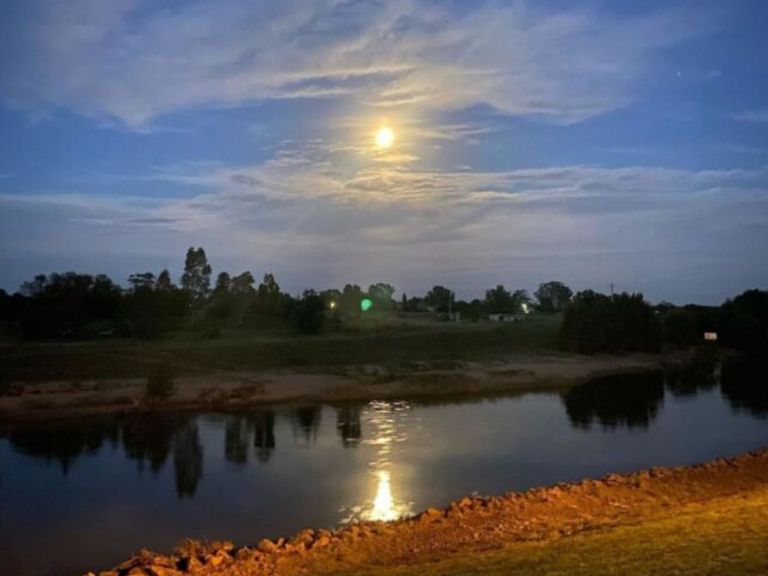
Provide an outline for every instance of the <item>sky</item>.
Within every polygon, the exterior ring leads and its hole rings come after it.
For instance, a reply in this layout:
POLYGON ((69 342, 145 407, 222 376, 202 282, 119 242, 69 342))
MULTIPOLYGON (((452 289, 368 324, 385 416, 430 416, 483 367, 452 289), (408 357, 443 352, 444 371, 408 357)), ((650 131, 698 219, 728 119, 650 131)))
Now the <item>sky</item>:
POLYGON ((257 278, 270 271, 287 292, 387 281, 413 297, 440 283, 456 290, 458 298, 475 298, 495 284, 532 290, 540 283, 558 278, 573 288, 641 292, 651 301, 715 304, 748 288, 768 288, 768 5, 762 0, 697 1, 307 0, 211 0, 180 2, 165 0, 0 1, 0 287, 12 292, 35 274, 68 271, 105 273, 122 284, 132 272, 170 270, 178 280, 188 246, 204 246, 215 273, 251 270, 257 278), (383 125, 395 132, 392 147, 378 148, 374 136, 383 125))

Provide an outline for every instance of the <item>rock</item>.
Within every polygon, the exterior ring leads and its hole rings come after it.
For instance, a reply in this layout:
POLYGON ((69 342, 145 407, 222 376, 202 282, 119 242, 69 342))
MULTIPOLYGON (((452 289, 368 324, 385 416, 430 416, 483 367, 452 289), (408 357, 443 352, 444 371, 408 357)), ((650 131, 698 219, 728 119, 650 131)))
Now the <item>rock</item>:
POLYGON ((244 547, 237 550, 234 556, 237 561, 242 562, 253 561, 257 559, 259 552, 246 547, 244 547))
POLYGON ((290 552, 294 552, 300 555, 305 554, 307 550, 306 544, 302 542, 290 544, 286 544, 286 551, 290 553, 290 552))
POLYGON ((264 553, 270 554, 277 552, 278 546, 269 539, 264 539, 259 542, 258 546, 258 550, 264 553))
POLYGON ((473 507, 472 506, 472 500, 467 497, 463 497, 458 503, 458 507, 461 508, 465 509, 473 507))
POLYGON ((160 565, 152 565, 154 566, 149 566, 144 569, 145 573, 151 576, 175 576, 180 574, 178 570, 164 566, 160 565))
POLYGON ((316 539, 312 547, 313 549, 327 547, 330 543, 330 538, 327 536, 323 535, 316 539))
POLYGON ((423 523, 429 523, 443 517, 443 512, 435 508, 428 508, 419 516, 419 521, 423 523))
POLYGON ((307 545, 311 544, 314 540, 315 535, 314 530, 310 529, 305 529, 298 533, 294 539, 295 542, 300 543, 307 545))
POLYGON ((180 559, 177 565, 180 570, 184 572, 190 573, 194 573, 200 570, 204 567, 203 563, 195 556, 188 556, 180 559))

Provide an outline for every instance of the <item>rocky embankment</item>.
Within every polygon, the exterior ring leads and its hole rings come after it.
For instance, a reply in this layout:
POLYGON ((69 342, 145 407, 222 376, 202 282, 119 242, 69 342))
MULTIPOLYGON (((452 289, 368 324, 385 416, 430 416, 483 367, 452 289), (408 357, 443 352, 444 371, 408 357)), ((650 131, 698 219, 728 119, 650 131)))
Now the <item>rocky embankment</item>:
POLYGON ((254 546, 237 546, 229 542, 184 541, 170 556, 144 551, 113 569, 101 572, 101 576, 164 576, 229 574, 246 576, 285 575, 359 574, 369 568, 426 562, 498 549, 516 542, 551 542, 589 532, 661 518, 695 505, 713 507, 725 498, 757 496, 762 499, 768 496, 768 449, 733 458, 723 459, 691 467, 661 468, 625 475, 610 475, 600 480, 586 480, 497 497, 464 498, 445 509, 428 509, 415 517, 390 523, 368 522, 337 530, 305 530, 290 538, 263 540, 254 546))

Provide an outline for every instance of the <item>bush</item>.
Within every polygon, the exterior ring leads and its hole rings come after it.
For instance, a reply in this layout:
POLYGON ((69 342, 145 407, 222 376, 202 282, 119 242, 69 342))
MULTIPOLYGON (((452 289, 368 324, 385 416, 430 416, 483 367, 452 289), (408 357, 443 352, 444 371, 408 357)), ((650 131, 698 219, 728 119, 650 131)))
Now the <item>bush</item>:
POLYGON ((175 391, 175 384, 174 377, 170 369, 166 366, 157 366, 149 375, 147 379, 146 390, 146 397, 148 401, 165 400, 172 396, 175 391))

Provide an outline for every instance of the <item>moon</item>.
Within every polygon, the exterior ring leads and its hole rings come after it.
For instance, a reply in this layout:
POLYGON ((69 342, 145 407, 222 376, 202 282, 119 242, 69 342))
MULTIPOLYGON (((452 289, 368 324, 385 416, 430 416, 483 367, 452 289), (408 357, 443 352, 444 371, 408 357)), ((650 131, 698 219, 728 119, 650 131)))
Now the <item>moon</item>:
POLYGON ((390 128, 386 126, 382 126, 376 131, 375 138, 375 143, 378 148, 383 149, 390 148, 393 144, 395 139, 395 135, 394 131, 390 128))

